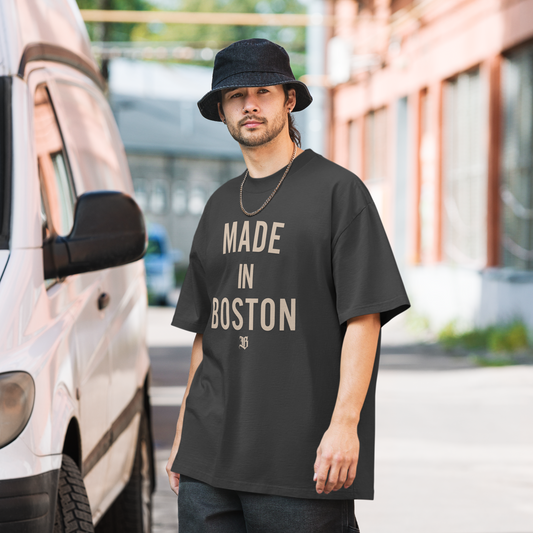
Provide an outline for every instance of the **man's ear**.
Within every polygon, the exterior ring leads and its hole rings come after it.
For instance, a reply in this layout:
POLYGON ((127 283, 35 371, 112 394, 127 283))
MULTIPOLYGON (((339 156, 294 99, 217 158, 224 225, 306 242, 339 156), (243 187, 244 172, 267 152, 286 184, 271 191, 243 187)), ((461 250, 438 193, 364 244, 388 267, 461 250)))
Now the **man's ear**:
POLYGON ((220 102, 218 102, 217 105, 218 112, 220 119, 224 124, 225 122, 225 116, 223 112, 222 106, 220 102))
POLYGON ((290 111, 292 111, 294 108, 296 104, 296 93, 295 89, 291 88, 290 88, 287 93, 287 100, 286 102, 290 111))

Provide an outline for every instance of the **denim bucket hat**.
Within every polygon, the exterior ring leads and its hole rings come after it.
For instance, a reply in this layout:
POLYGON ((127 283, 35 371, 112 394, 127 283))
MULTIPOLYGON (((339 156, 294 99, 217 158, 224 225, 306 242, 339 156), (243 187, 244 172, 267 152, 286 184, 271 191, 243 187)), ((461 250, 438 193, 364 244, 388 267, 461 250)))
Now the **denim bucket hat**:
POLYGON ((268 40, 255 38, 236 42, 217 53, 215 60, 212 81, 212 90, 205 95, 197 104, 202 115, 209 120, 220 121, 217 104, 220 100, 220 90, 241 87, 263 87, 284 84, 289 84, 296 90, 296 104, 293 111, 301 111, 310 105, 312 98, 306 85, 295 78, 291 69, 289 57, 284 48, 268 40))

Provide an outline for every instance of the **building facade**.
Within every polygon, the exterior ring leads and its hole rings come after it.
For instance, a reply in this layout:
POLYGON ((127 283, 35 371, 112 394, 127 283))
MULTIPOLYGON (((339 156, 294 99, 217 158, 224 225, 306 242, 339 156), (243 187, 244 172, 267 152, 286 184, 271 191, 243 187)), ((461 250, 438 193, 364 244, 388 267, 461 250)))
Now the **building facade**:
POLYGON ((336 17, 329 45, 328 66, 332 88, 329 154, 332 159, 356 172, 367 184, 382 215, 416 313, 428 319, 435 330, 454 320, 465 328, 521 319, 533 328, 533 0, 330 0, 329 10, 336 17))

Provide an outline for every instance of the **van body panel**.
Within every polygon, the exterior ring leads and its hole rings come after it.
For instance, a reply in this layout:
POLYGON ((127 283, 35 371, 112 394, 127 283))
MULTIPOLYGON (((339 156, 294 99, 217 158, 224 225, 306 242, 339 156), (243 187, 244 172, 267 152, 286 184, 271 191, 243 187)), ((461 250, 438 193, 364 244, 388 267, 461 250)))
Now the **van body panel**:
MULTIPOLYGON (((5 448, 0 449, 0 464, 4 464, 2 454, 11 448, 16 449, 16 442, 23 442, 28 451, 40 458, 62 453, 64 435, 72 417, 78 415, 78 407, 75 401, 76 379, 75 359, 75 339, 73 335, 74 317, 70 310, 74 302, 68 285, 58 284, 46 290, 42 277, 42 249, 12 250, 0 287, 0 337, 3 341, 0 345, 0 372, 6 372, 23 370, 31 375, 35 383, 35 400, 32 414, 29 422, 19 437, 5 448)), ((22 473, 15 471, 11 477, 21 477, 22 473)), ((2 479, 5 472, 2 467, 2 479)))
POLYGON ((61 467, 62 458, 61 455, 51 455, 42 457, 35 454, 26 446, 22 442, 22 445, 14 446, 13 443, 0 450, 0 462, 2 465, 2 475, 0 479, 0 483, 13 479, 17 479, 36 476, 50 471, 57 470, 61 467))
POLYGON ((11 251, 0 285, 0 351, 2 355, 0 359, 0 372, 6 372, 20 370, 28 371, 34 378, 40 371, 49 348, 57 341, 55 337, 62 327, 67 327, 73 319, 64 312, 70 303, 63 298, 53 297, 50 291, 46 292, 42 278, 35 265, 42 265, 42 249, 15 249, 11 251), (49 334, 43 336, 48 329, 49 334))
MULTIPOLYGON (((12 88, 12 104, 13 156, 12 165, 13 173, 12 188, 13 192, 11 210, 12 216, 10 248, 15 249, 40 248, 42 244, 40 209, 40 197, 39 193, 36 156, 34 150, 33 140, 32 115, 33 98, 28 83, 14 76, 12 88)), ((35 77, 40 76, 40 72, 36 72, 35 77)))
POLYGON ((3 0, 0 4, 0 18, 4 20, 5 37, 4 41, 9 44, 5 47, 2 64, 6 64, 6 73, 13 75, 17 74, 20 62, 26 46, 35 43, 47 43, 62 47, 74 53, 93 66, 98 71, 96 63, 91 53, 90 42, 83 20, 74 0, 3 0))
POLYGON ((145 342, 147 294, 142 261, 134 264, 137 269, 111 269, 109 273, 109 288, 110 302, 109 306, 110 320, 110 354, 112 381, 109 400, 110 418, 114 421, 125 408, 139 387, 143 387, 143 382, 149 367, 149 360, 147 347, 145 342))
POLYGON ((0 250, 0 279, 1 281, 6 266, 9 259, 10 254, 9 250, 0 250))
MULTIPOLYGON (((135 448, 131 446, 131 442, 137 442, 140 420, 140 414, 137 414, 132 420, 126 429, 111 447, 108 453, 109 457, 108 467, 104 492, 104 496, 97 505, 91 501, 91 509, 93 516, 93 520, 98 521, 115 499, 125 487, 130 478, 135 457, 135 448), (114 461, 112 458, 120 457, 120 461, 114 461)), ((85 479, 87 484, 87 476, 85 479)))
POLYGON ((8 41, 6 38, 6 21, 4 17, 6 16, 0 5, 0 76, 6 76, 9 74, 9 70, 7 62, 8 58, 8 41))
POLYGON ((109 463, 109 454, 105 454, 102 458, 88 474, 84 475, 84 482, 93 516, 93 521, 97 521, 105 510, 103 507, 102 503, 106 495, 106 486, 107 471, 109 463))
POLYGON ((0 37, 0 72, 4 75, 15 75, 17 71, 20 56, 18 52, 22 47, 23 40, 20 34, 18 21, 17 6, 16 0, 3 0, 0 4, 0 37))

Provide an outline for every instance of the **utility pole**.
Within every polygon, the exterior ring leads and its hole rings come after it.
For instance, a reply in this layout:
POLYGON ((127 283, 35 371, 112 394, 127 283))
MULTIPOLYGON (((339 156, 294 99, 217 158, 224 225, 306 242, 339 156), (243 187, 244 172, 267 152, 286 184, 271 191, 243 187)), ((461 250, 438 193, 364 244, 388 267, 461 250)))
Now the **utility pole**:
MULTIPOLYGON (((306 128, 305 145, 321 155, 325 155, 327 126, 326 122, 327 102, 327 90, 323 83, 325 72, 325 61, 326 29, 324 24, 316 24, 307 26, 306 37, 306 71, 310 81, 309 88, 313 98, 313 103, 306 111, 306 128)), ((308 4, 308 14, 312 19, 325 20, 325 0, 310 0, 308 4)))

